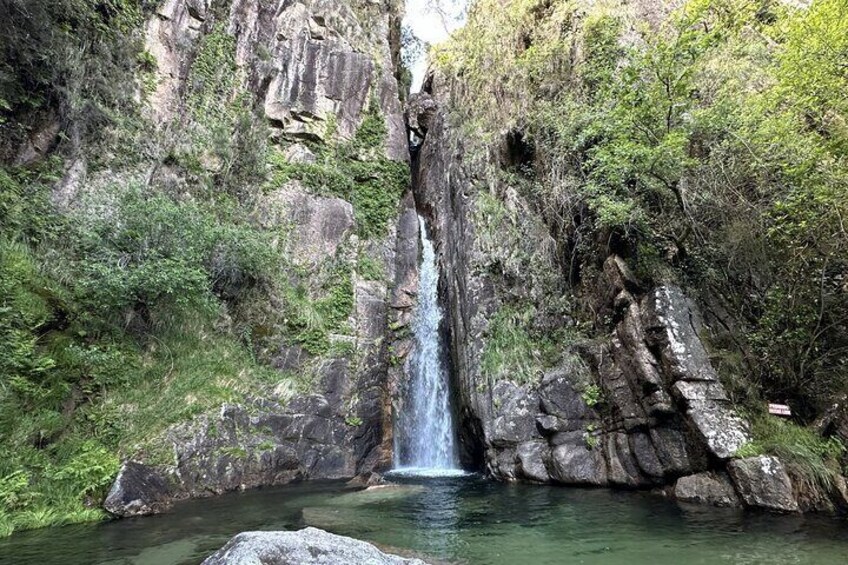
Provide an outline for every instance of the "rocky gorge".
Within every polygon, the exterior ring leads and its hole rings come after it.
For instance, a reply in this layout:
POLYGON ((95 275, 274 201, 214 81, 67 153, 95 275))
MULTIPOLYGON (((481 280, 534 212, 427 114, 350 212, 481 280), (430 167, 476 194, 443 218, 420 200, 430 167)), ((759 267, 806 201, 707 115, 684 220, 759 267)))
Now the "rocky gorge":
MULTIPOLYGON (((102 476, 75 493, 76 503, 124 517, 163 513, 179 500, 322 479, 374 485, 392 467, 397 421, 410 383, 421 252, 420 216, 435 246, 442 339, 462 467, 496 481, 651 491, 680 502, 787 513, 848 511, 843 450, 811 448, 827 468, 812 480, 779 449, 762 449, 752 420, 768 395, 766 386, 742 399, 737 386, 751 366, 722 362, 734 352, 748 353, 761 343, 738 345, 745 327, 721 289, 695 283, 686 257, 698 255, 686 238, 718 220, 696 225, 696 204, 685 201, 680 213, 694 224, 676 239, 663 233, 662 257, 637 240, 653 228, 630 231, 605 222, 597 193, 577 190, 566 172, 575 155, 558 160, 530 118, 480 126, 487 109, 466 107, 479 78, 437 51, 421 92, 409 95, 402 58, 402 3, 391 0, 166 0, 146 4, 135 30, 143 44, 132 92, 145 128, 112 133, 132 137, 142 154, 128 157, 103 149, 115 141, 59 134, 77 123, 43 110, 23 134, 11 132, 1 147, 4 160, 25 168, 64 151, 60 172, 48 184, 51 213, 101 232, 131 223, 120 209, 124 188, 137 185, 148 202, 162 195, 181 206, 214 201, 217 227, 235 218, 264 237, 258 246, 277 262, 260 273, 236 243, 216 242, 202 261, 202 287, 215 305, 214 322, 195 332, 201 338, 196 353, 203 357, 209 335, 224 335, 263 377, 251 381, 244 366, 228 372, 223 361, 200 380, 216 392, 183 386, 162 327, 184 314, 156 316, 159 296, 175 299, 195 288, 187 283, 151 296, 138 291, 122 302, 112 330, 133 343, 114 347, 141 352, 131 365, 160 367, 149 359, 168 354, 158 377, 99 385, 98 354, 107 351, 104 324, 84 327, 90 307, 73 310, 110 269, 123 269, 144 253, 125 250, 140 228, 115 238, 116 254, 85 288, 44 300, 54 310, 34 326, 88 353, 73 368, 83 376, 60 387, 67 393, 50 408, 65 425, 6 435, 39 451, 80 432, 80 445, 109 459, 102 476), (188 413, 134 420, 167 389, 188 413), (567 187, 566 195, 552 205, 544 183, 567 187), (664 264, 647 270, 645 256, 664 264), (130 396, 146 385, 148 397, 130 396)), ((605 21, 587 6, 539 1, 527 17, 538 30, 560 26, 566 67, 585 73, 590 99, 608 77, 591 75, 593 25, 605 21)), ((239 535, 206 563, 249 561, 296 562, 315 549, 284 533, 239 535), (273 556, 272 540, 294 558, 273 556)), ((624 30, 601 46, 645 48, 636 31, 672 19, 675 3, 615 2, 604 8, 623 14, 624 30)), ((805 420, 828 449, 845 441, 845 399, 833 394, 805 420)), ((381 553, 368 544, 324 539, 326 532, 306 530, 340 562, 418 563, 381 553)), ((23 494, 46 464, 25 463, 24 475, 2 470, 0 493, 23 513, 31 510, 23 494)), ((645 197, 664 211, 646 208, 659 219, 685 184, 708 174, 689 163, 665 195, 645 197)), ((177 236, 176 252, 156 251, 154 270, 167 273, 195 237, 177 236)), ((582 92, 578 79, 569 75, 554 85, 543 80, 527 98, 541 99, 560 88, 582 92)), ((532 55, 543 40, 529 32, 502 48, 532 55)), ((838 260, 825 259, 818 282, 823 296, 838 260)), ((20 378, 15 380, 22 413, 34 404, 20 378)), ((814 322, 815 340, 830 328, 823 313, 814 322)), ((708 153, 693 135, 689 160, 708 153)), ((157 222, 155 235, 141 235, 146 251, 167 222, 157 222)), ((37 376, 62 364, 60 359, 31 370, 37 376)), ((467 31, 482 34, 479 11, 467 31)), ((175 224, 200 217, 177 211, 175 224)), ((642 155, 610 158, 638 162, 642 155)), ((522 91, 514 108, 528 104, 522 91)), ((505 85, 499 103, 513 95, 505 85)), ((593 175, 581 164, 578 177, 593 175)))

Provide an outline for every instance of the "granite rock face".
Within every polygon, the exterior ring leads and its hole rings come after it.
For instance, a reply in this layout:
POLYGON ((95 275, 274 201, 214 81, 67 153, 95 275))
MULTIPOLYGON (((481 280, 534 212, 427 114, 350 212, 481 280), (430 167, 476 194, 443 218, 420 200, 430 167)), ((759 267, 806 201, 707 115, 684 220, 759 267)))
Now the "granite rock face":
POLYGON ((380 466, 385 458, 382 451, 384 369, 357 376, 359 389, 358 421, 349 419, 349 404, 355 384, 347 359, 328 361, 320 370, 319 393, 296 396, 285 404, 264 400, 252 406, 225 404, 219 411, 170 428, 163 439, 175 457, 172 465, 153 467, 127 461, 115 482, 105 504, 107 511, 119 516, 153 514, 166 510, 174 499, 204 497, 253 487, 285 484, 295 480, 316 479, 349 479, 380 466))
POLYGON ((650 321, 648 331, 652 333, 654 344, 662 350, 660 358, 666 375, 671 376, 672 393, 685 408, 689 420, 706 445, 711 454, 720 459, 728 459, 743 445, 751 440, 746 424, 733 412, 723 388, 692 323, 693 310, 680 288, 669 286, 657 287, 646 304, 650 321))
POLYGON ((357 563, 375 565, 426 565, 424 561, 417 559, 409 559, 385 553, 369 543, 342 536, 335 535, 316 528, 309 527, 295 532, 244 532, 231 539, 225 546, 203 561, 203 565, 246 565, 250 564, 275 565, 346 565, 357 563))
MULTIPOLYGON (((397 217, 389 219, 384 234, 361 241, 352 203, 288 179, 252 191, 252 221, 274 235, 273 245, 292 267, 285 275, 312 300, 334 284, 332 265, 349 265, 352 305, 341 335, 325 336, 333 348, 325 354, 310 353, 301 343, 289 338, 257 344, 255 353, 281 373, 279 382, 259 397, 231 403, 165 430, 160 441, 172 457, 170 463, 150 467, 128 461, 107 501, 108 511, 124 516, 160 512, 174 499, 207 496, 229 491, 306 479, 341 479, 387 468, 392 458, 390 385, 402 377, 389 362, 389 325, 412 310, 417 273, 418 233, 414 202, 409 194, 397 209, 397 217), (359 258, 365 256, 387 276, 370 278, 359 272, 359 258), (294 391, 292 374, 310 382, 308 392, 294 391)), ((187 108, 195 85, 192 68, 208 39, 225 35, 227 46, 235 46, 235 69, 231 94, 251 108, 251 134, 261 137, 286 165, 316 165, 323 145, 342 143, 354 137, 367 115, 378 114, 386 124, 385 146, 365 149, 350 159, 409 161, 409 151, 397 77, 399 60, 400 2, 320 0, 162 0, 145 26, 145 49, 156 61, 145 102, 147 117, 164 132, 191 132, 205 128, 187 108)), ((175 166, 154 165, 143 182, 158 182, 180 192, 189 182, 175 166)), ((71 207, 78 198, 76 177, 86 177, 84 162, 56 190, 57 206, 71 207)), ((271 292, 267 309, 285 311, 285 297, 271 292)), ((204 173, 217 173, 219 164, 199 156, 204 173)), ((277 337, 272 327, 262 330, 277 337)))
POLYGON ((235 37, 238 73, 245 90, 255 96, 257 106, 262 108, 274 136, 329 141, 329 136, 350 140, 369 109, 381 113, 385 119, 388 132, 385 150, 390 159, 408 161, 406 134, 397 81, 394 74, 398 47, 399 6, 394 3, 376 3, 365 0, 346 2, 335 0, 276 0, 264 2, 237 0, 211 4, 206 0, 167 0, 158 7, 146 26, 145 48, 156 60, 155 88, 149 97, 151 114, 154 120, 164 125, 179 115, 187 78, 198 46, 205 35, 220 29, 235 37), (376 108, 370 108, 371 99, 376 101, 376 108))
POLYGON ((674 487, 674 495, 677 500, 683 502, 704 504, 727 507, 736 507, 741 505, 738 495, 728 477, 722 473, 706 472, 679 478, 674 487))
POLYGON ((172 499, 172 489, 168 479, 158 469, 133 461, 127 461, 122 466, 104 503, 104 509, 117 516, 128 517, 151 514, 163 511, 170 507, 172 499))
POLYGON ((762 456, 734 460, 729 463, 728 470, 739 494, 746 506, 781 512, 799 512, 799 505, 794 495, 791 481, 782 463, 775 456, 762 456))
MULTIPOLYGON (((414 194, 419 208, 427 215, 439 255, 453 373, 459 406, 460 441, 467 458, 482 457, 487 471, 497 479, 632 488, 651 488, 679 484, 679 499, 725 505, 739 504, 734 487, 746 498, 735 476, 732 485, 723 474, 738 449, 751 439, 747 425, 734 411, 698 333, 698 309, 678 286, 670 285, 645 286, 630 270, 622 256, 611 252, 575 293, 609 330, 590 343, 564 346, 561 364, 528 383, 492 379, 481 370, 487 325, 506 297, 528 301, 557 299, 538 296, 530 284, 510 279, 502 262, 510 260, 510 251, 495 248, 490 231, 484 234, 477 202, 482 197, 476 186, 495 190, 491 168, 533 167, 533 149, 522 145, 521 133, 506 132, 502 150, 485 158, 468 158, 470 142, 453 129, 448 110, 450 89, 437 74, 427 82, 433 90, 410 101, 407 110, 414 132, 425 137, 419 151, 414 194), (493 265, 490 256, 504 257, 493 265)), ((791 483, 759 481, 764 494, 771 491, 781 503, 756 502, 749 493, 747 504, 781 509, 791 507, 791 483)), ((533 208, 518 193, 506 191, 506 205, 525 210, 533 208)), ((514 221, 530 224, 542 220, 527 213, 514 221)), ((546 260, 555 266, 561 257, 553 249, 546 260)), ((544 254, 543 245, 529 251, 544 254)))
POLYGON ((260 223, 267 227, 286 226, 290 234, 287 243, 289 247, 288 252, 298 264, 305 266, 315 266, 326 258, 335 256, 340 245, 353 233, 355 226, 353 206, 348 202, 340 198, 318 196, 311 194, 297 181, 290 181, 281 187, 267 194, 259 215, 260 223))

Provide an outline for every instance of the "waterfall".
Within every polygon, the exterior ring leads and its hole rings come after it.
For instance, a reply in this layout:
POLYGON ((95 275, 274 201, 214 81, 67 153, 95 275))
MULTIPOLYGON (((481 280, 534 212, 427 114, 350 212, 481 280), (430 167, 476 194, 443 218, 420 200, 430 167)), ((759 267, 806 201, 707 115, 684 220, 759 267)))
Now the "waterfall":
POLYGON ((398 420, 398 443, 395 450, 395 467, 400 470, 441 471, 458 469, 458 458, 452 411, 449 378, 445 365, 439 330, 443 315, 438 299, 438 271, 433 243, 429 238, 424 220, 419 216, 422 255, 419 273, 418 301, 413 320, 413 331, 415 347, 407 366, 408 381, 405 389, 403 411, 398 420))

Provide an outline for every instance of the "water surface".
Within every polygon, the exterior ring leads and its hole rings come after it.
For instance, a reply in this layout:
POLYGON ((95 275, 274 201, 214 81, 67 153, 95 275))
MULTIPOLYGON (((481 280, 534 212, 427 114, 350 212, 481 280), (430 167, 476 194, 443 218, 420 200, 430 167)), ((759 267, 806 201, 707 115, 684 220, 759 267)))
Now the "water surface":
POLYGON ((239 531, 293 529, 311 525, 397 549, 413 550, 444 561, 479 564, 616 564, 639 565, 736 563, 741 564, 842 564, 848 562, 848 522, 821 516, 781 516, 699 507, 684 507, 648 493, 500 484, 469 477, 432 479, 398 488, 354 492, 337 483, 290 485, 179 503, 168 515, 25 532, 0 541, 0 564, 60 564, 161 565, 197 563, 239 531))

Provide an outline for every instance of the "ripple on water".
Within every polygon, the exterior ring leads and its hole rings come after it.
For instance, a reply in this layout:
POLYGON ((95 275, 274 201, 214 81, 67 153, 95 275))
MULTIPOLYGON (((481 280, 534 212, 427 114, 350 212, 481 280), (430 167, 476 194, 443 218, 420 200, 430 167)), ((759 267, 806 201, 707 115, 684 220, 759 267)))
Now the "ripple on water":
POLYGON ((387 472, 384 476, 389 479, 396 478, 420 478, 424 479, 433 478, 459 478, 476 476, 476 474, 471 472, 460 469, 428 468, 419 467, 400 467, 387 472))

